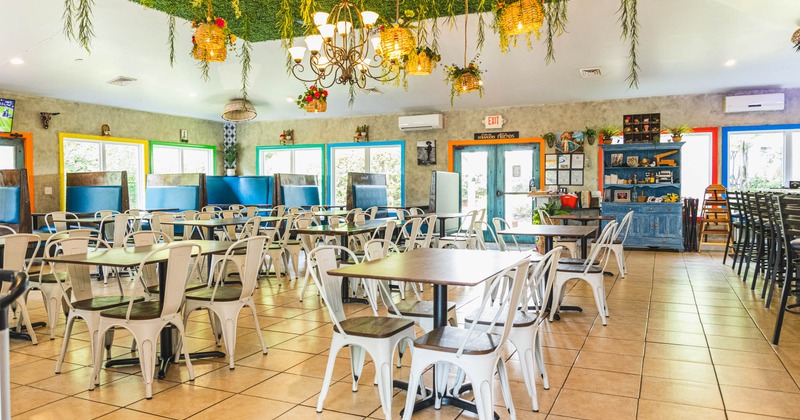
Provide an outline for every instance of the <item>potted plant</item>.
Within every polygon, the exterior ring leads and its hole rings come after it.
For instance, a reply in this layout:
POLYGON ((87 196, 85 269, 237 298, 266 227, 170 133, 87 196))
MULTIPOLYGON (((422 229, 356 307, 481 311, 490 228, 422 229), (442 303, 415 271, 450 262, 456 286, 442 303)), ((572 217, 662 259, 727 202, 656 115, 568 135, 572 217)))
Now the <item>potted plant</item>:
POLYGON ((313 85, 305 90, 303 94, 299 95, 296 101, 295 101, 299 108, 299 109, 303 109, 310 113, 326 112, 327 108, 327 100, 328 92, 324 89, 313 85))
POLYGON ((672 136, 672 142, 682 142, 682 135, 690 133, 693 131, 689 126, 684 124, 684 125, 675 126, 673 127, 667 128, 667 130, 672 136))
POLYGON ((229 146, 225 149, 223 157, 226 169, 226 176, 236 176, 236 171, 235 167, 238 156, 238 144, 234 143, 229 146))
MULTIPOLYGON (((536 208, 534 210, 532 218, 532 224, 537 225, 544 224, 540 216, 539 210, 543 210, 551 216, 567 214, 569 213, 567 211, 562 209, 560 199, 549 199, 549 200, 536 208)), ((543 235, 536 238, 537 251, 541 254, 545 254, 544 239, 543 235)))
POLYGON ((543 133, 542 137, 546 142, 548 147, 552 148, 553 146, 554 148, 556 136, 553 132, 549 132, 544 134, 543 133))
POLYGON ((616 136, 620 134, 621 130, 618 126, 612 125, 607 125, 600 128, 598 132, 603 138, 603 144, 612 144, 612 137, 616 136))
POLYGON ((593 128, 587 127, 586 127, 584 131, 585 139, 589 145, 593 145, 595 142, 597 134, 597 130, 593 128))

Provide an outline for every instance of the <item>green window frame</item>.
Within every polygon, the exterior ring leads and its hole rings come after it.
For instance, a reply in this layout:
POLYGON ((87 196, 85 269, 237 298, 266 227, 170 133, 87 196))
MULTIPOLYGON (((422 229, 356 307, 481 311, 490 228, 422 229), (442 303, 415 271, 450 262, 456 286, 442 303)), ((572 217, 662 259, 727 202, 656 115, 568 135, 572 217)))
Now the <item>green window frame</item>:
POLYGON ((199 149, 210 150, 212 154, 211 167, 210 173, 206 174, 212 176, 216 175, 217 159, 216 154, 217 150, 216 146, 212 145, 191 144, 171 142, 155 141, 151 140, 149 143, 149 154, 150 158, 149 165, 149 169, 150 173, 155 173, 154 169, 155 167, 156 154, 154 152, 154 147, 169 147, 183 149, 199 149))

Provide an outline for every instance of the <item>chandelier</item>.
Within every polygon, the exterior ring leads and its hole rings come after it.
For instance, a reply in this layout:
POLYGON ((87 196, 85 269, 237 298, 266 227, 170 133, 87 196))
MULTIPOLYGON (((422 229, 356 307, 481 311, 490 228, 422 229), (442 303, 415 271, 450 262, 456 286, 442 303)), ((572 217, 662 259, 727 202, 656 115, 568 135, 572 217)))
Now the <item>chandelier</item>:
POLYGON ((290 48, 289 52, 294 63, 291 68, 292 75, 300 81, 327 88, 337 84, 355 86, 364 89, 368 78, 383 82, 397 78, 397 73, 392 76, 380 54, 381 37, 374 26, 378 18, 378 14, 370 11, 361 11, 352 1, 342 0, 332 8, 330 13, 318 12, 312 17, 318 33, 310 35, 305 38, 306 47, 298 46, 290 48), (307 60, 303 65, 306 48, 311 52, 307 60))

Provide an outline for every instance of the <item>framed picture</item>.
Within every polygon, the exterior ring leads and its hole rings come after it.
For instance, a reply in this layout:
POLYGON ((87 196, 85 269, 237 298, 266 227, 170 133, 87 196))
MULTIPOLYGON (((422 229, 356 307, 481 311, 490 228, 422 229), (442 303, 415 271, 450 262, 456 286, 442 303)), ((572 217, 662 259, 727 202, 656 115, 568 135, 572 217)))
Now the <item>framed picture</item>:
POLYGON ((546 154, 545 157, 545 169, 557 169, 558 165, 557 154, 546 154))
POLYGON ((557 185, 558 183, 558 171, 556 170, 545 170, 545 185, 557 185))
POLYGON ((570 169, 571 165, 571 158, 569 154, 559 154, 558 157, 558 169, 570 169))
POLYGON ((583 169, 576 170, 574 169, 572 170, 571 171, 571 180, 570 185, 577 186, 582 186, 584 183, 583 169))
POLYGON ((566 170, 560 169, 558 171, 558 185, 570 185, 570 173, 571 171, 567 169, 566 170))
POLYGON ((571 163, 571 169, 583 169, 584 167, 584 154, 582 153, 575 153, 577 154, 572 154, 571 163))
POLYGON ((637 156, 628 156, 626 160, 626 163, 628 167, 638 167, 639 161, 639 157, 637 156))
POLYGON ((626 190, 618 190, 614 192, 614 202, 630 202, 630 191, 626 190))
POLYGON ((435 140, 426 140, 424 141, 417 141, 417 161, 418 165, 436 165, 436 147, 435 140))
POLYGON ((183 143, 188 143, 189 139, 188 138, 188 130, 186 129, 180 129, 180 141, 183 143))
POLYGON ((623 164, 623 154, 621 153, 614 153, 616 154, 611 154, 611 167, 621 167, 623 164))

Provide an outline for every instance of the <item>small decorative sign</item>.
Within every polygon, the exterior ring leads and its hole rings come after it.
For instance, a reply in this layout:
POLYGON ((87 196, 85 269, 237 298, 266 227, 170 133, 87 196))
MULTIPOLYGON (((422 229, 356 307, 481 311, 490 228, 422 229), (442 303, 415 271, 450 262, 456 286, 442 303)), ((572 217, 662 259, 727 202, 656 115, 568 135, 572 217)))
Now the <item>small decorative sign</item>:
POLYGON ((516 139, 520 138, 518 130, 511 132, 507 132, 485 133, 474 133, 474 140, 487 140, 510 139, 516 139))
POLYGON ((490 116, 486 116, 483 120, 486 129, 501 129, 503 125, 506 121, 501 115, 494 115, 490 116))

